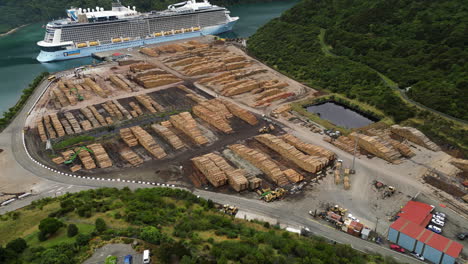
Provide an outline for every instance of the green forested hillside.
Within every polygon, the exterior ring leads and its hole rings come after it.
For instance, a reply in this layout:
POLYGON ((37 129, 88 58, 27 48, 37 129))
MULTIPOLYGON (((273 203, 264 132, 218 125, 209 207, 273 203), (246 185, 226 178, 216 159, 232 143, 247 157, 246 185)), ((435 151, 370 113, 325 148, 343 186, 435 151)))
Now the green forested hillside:
POLYGON ((258 30, 249 40, 248 45, 249 52, 267 64, 292 77, 313 87, 325 89, 375 106, 397 122, 418 128, 438 143, 448 146, 456 146, 468 156, 467 124, 453 121, 405 102, 393 88, 395 81, 402 88, 411 87, 408 93, 411 98, 429 107, 461 119, 468 120, 466 105, 468 101, 468 52, 466 48, 468 33, 466 7, 463 0, 416 1, 396 0, 303 0, 280 17, 271 21, 258 30))
MULTIPOLYGON (((333 53, 367 65, 387 76, 398 84, 400 88, 410 87, 408 94, 411 98, 429 107, 461 119, 468 120, 468 114, 465 104, 468 100, 468 52, 466 48, 468 41, 468 6, 464 0, 439 0, 435 1, 419 0, 304 0, 282 16, 280 20, 273 22, 253 38, 253 51, 259 54, 258 40, 264 38, 267 31, 273 28, 277 30, 294 26, 295 33, 287 32, 294 35, 294 40, 307 40, 300 31, 316 30, 320 27, 326 29, 325 42, 332 47, 333 53)), ((375 75, 363 76, 359 75, 348 81, 356 84, 364 82, 375 85, 375 75)), ((381 89, 377 86, 374 96, 381 93, 381 89)), ((362 96, 369 96, 365 90, 361 92, 362 96)), ((349 87, 344 90, 354 90, 358 88, 349 87)), ((280 51, 274 50, 273 56, 280 51)), ((330 77, 321 76, 327 79, 334 79, 330 77)))
POLYGON ((92 255, 97 248, 110 243, 131 243, 136 240, 139 244, 135 249, 140 252, 145 249, 152 249, 152 263, 213 264, 243 263, 282 264, 307 263, 326 264, 393 264, 398 262, 380 256, 364 254, 353 249, 349 245, 331 244, 321 237, 301 237, 265 223, 240 220, 221 213, 214 208, 213 202, 198 198, 189 192, 175 189, 160 188, 144 189, 132 191, 127 188, 121 190, 106 188, 65 195, 54 199, 49 198, 35 202, 31 206, 0 217, 0 263, 11 264, 25 263, 38 264, 72 264, 81 263, 92 255))
MULTIPOLYGON (((111 7, 112 0, 0 0, 0 33, 4 32, 21 25, 36 22, 41 22, 45 23, 50 20, 66 16, 65 9, 70 8, 71 6, 87 8, 94 8, 97 6, 107 9, 111 7)), ((170 4, 184 1, 180 0, 121 0, 121 3, 126 6, 136 6, 138 11, 163 10, 170 4)), ((224 6, 241 2, 254 2, 259 0, 213 0, 212 3, 224 6)))

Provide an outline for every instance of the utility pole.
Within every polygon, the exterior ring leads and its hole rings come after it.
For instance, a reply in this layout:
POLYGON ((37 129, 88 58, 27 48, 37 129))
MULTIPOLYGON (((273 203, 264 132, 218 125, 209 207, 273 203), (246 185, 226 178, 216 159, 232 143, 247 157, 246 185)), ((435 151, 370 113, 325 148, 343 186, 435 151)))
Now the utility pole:
POLYGON ((351 171, 355 171, 355 159, 357 148, 359 138, 356 135, 355 140, 355 144, 353 154, 353 158, 351 171))

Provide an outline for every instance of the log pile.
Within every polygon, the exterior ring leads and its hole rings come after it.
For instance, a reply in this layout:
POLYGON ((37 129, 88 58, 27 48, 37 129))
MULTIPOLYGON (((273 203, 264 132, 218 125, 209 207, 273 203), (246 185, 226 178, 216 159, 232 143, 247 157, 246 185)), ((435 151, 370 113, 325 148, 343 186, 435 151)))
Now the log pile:
POLYGON ((64 115, 65 116, 72 127, 75 133, 81 133, 82 131, 80 125, 71 112, 65 112, 64 115))
POLYGON ((255 139, 278 153, 285 158, 296 164, 298 166, 308 172, 315 173, 323 168, 323 163, 319 160, 313 157, 306 155, 293 146, 287 143, 281 139, 273 135, 269 134, 264 134, 262 135, 255 136, 255 139))
POLYGON ((203 103, 197 105, 192 108, 194 114, 217 129, 221 131, 226 134, 233 133, 233 130, 229 123, 229 122, 226 118, 225 119, 221 113, 217 111, 213 111, 208 108, 211 106, 206 106, 206 104, 210 105, 209 104, 208 102, 201 102, 203 103))
POLYGON ((398 159, 400 156, 399 152, 394 149, 390 144, 384 144, 384 142, 380 141, 377 136, 369 136, 354 132, 349 135, 351 139, 358 140, 359 147, 376 156, 385 160, 393 163, 398 162, 398 159))
POLYGON ((118 120, 120 120, 124 119, 124 117, 122 113, 116 105, 111 101, 106 101, 103 105, 102 103, 103 108, 108 112, 111 117, 117 117, 118 120))
POLYGON ((252 149, 240 144, 235 144, 227 147, 231 150, 236 154, 264 172, 267 177, 272 181, 279 186, 283 186, 289 184, 289 182, 287 178, 275 162, 267 155, 256 150, 252 149))
POLYGON ((105 119, 97 110, 93 105, 91 105, 87 107, 91 110, 92 113, 98 121, 101 124, 99 125, 106 126, 107 124, 107 123, 105 119))
POLYGON ((468 171, 468 160, 462 159, 452 158, 450 161, 451 164, 463 171, 468 171))
POLYGON ((146 47, 142 48, 138 51, 141 53, 151 57, 157 57, 159 54, 154 50, 150 48, 146 47))
POLYGON ((52 92, 56 99, 59 103, 61 107, 64 107, 68 105, 69 104, 67 100, 61 90, 57 87, 53 89, 52 88, 52 92))
POLYGON ((102 145, 98 143, 94 143, 94 144, 89 145, 86 147, 92 150, 98 165, 100 168, 104 168, 111 167, 113 164, 106 151, 102 145))
MULTIPOLYGON (((117 108, 121 113, 122 115, 128 119, 131 119, 132 118, 130 114, 117 100, 113 100, 112 102, 117 108)), ((116 111, 117 115, 119 114, 116 111)))
POLYGON ((133 110, 134 111, 130 111, 130 113, 133 117, 137 117, 144 114, 143 113, 143 112, 139 105, 138 105, 134 102, 130 102, 129 105, 133 110))
POLYGON ((209 143, 208 139, 204 136, 199 128, 197 123, 193 118, 189 112, 182 112, 182 113, 175 115, 170 116, 170 121, 173 126, 188 136, 198 145, 203 145, 209 143))
POLYGON ((135 64, 130 66, 130 70, 135 73, 138 72, 144 71, 149 69, 153 69, 157 67, 156 66, 152 64, 146 63, 138 63, 140 64, 135 64))
POLYGON ((71 172, 75 172, 81 170, 82 168, 82 166, 78 164, 75 165, 70 168, 71 172))
POLYGON ((344 176, 343 181, 343 185, 345 190, 349 190, 351 186, 350 187, 349 176, 344 176))
POLYGON ((152 113, 160 112, 164 112, 165 110, 163 106, 162 106, 151 98, 149 95, 140 95, 134 97, 152 113))
POLYGON ((290 182, 295 183, 299 182, 303 180, 305 180, 304 179, 303 175, 299 174, 298 172, 293 169, 286 169, 288 170, 284 170, 283 172, 289 180, 290 182))
POLYGON ((309 155, 313 156, 317 156, 324 157, 329 161, 331 161, 335 159, 335 153, 329 150, 322 147, 304 142, 298 138, 290 134, 286 134, 281 137, 284 141, 309 155))
POLYGON ((139 74, 135 74, 131 75, 134 81, 140 85, 145 88, 154 88, 156 87, 174 83, 181 81, 182 80, 173 75, 161 70, 152 70, 139 74))
POLYGON ((250 80, 246 82, 241 84, 227 89, 223 89, 221 93, 223 96, 227 96, 232 97, 230 96, 238 95, 244 93, 249 92, 260 87, 262 83, 258 81, 252 80, 250 80))
POLYGON ((258 102, 254 105, 257 106, 261 106, 268 105, 272 102, 282 99, 286 99, 287 98, 295 95, 294 93, 290 92, 282 92, 277 94, 269 96, 257 101, 258 102))
POLYGON ((151 135, 139 126, 135 126, 130 128, 131 131, 138 140, 139 143, 149 152, 155 157, 158 159, 161 159, 168 155, 164 152, 164 149, 159 146, 151 135))
POLYGON ((61 164, 65 161, 63 157, 59 156, 59 157, 52 158, 52 162, 54 162, 56 164, 61 164))
POLYGON ((258 121, 256 117, 250 112, 242 108, 231 102, 225 101, 227 100, 222 100, 222 102, 228 109, 233 115, 241 119, 249 124, 253 126, 258 124, 258 121))
POLYGON ((191 159, 195 166, 196 167, 205 175, 208 180, 214 187, 218 187, 226 184, 227 180, 227 176, 226 175, 212 160, 205 156, 201 156, 191 159))
POLYGON ((79 150, 78 156, 80 159, 83 165, 87 170, 96 168, 96 165, 90 153, 83 149, 77 148, 76 147, 75 152, 78 152, 79 150))
POLYGON ((117 76, 115 75, 109 75, 109 80, 116 86, 121 89, 125 91, 130 92, 132 91, 130 87, 117 76))
POLYGON ((44 119, 44 124, 48 134, 48 137, 52 139, 57 138, 57 135, 55 131, 52 127, 51 123, 51 119, 50 116, 45 116, 44 119))
POLYGON ((61 123, 58 118, 57 113, 54 113, 50 115, 50 117, 51 121, 54 128, 57 133, 57 136, 60 137, 64 136, 65 134, 65 132, 61 123))
POLYGON ((207 157, 212 161, 226 174, 228 181, 228 182, 232 188, 238 192, 242 191, 248 188, 249 183, 246 177, 245 178, 245 174, 244 170, 238 169, 236 169, 227 163, 227 161, 222 157, 218 155, 211 153, 205 155, 205 157, 207 157))
MULTIPOLYGON (((62 81, 59 81, 58 84, 59 89, 60 89, 67 99, 70 104, 72 105, 76 105, 76 93, 74 93, 69 89, 68 89, 62 81)), ((74 86, 70 84, 72 87, 74 86)))
POLYGON ((138 140, 129 128, 121 128, 119 132, 120 136, 125 143, 130 147, 133 147, 138 145, 138 140))
POLYGON ((87 107, 83 107, 85 108, 80 108, 80 112, 92 123, 93 128, 101 127, 100 126, 100 124, 94 116, 90 109, 87 107))
POLYGON ((75 152, 75 151, 70 149, 68 150, 61 153, 61 154, 63 157, 65 161, 70 159, 71 157, 75 152))
MULTIPOLYGON (((346 136, 341 136, 336 139, 337 140, 332 140, 330 137, 328 142, 329 142, 339 148, 347 152, 352 154, 354 151, 355 145, 355 141, 350 138, 346 136)), ((356 151, 356 156, 359 156, 360 150, 359 146, 357 146, 356 151)), ((327 141, 326 139, 323 140, 327 141)))
POLYGON ((177 135, 168 128, 159 124, 155 124, 151 125, 152 129, 159 135, 165 139, 173 148, 177 150, 182 148, 186 146, 185 145, 180 139, 177 135))
POLYGON ((121 157, 133 166, 135 167, 140 165, 144 162, 142 158, 132 150, 129 148, 123 148, 119 153, 121 157))
POLYGON ((414 157, 416 154, 412 151, 410 147, 405 144, 402 143, 390 138, 388 138, 388 140, 393 147, 400 152, 401 155, 408 158, 414 157))
POLYGON ((70 124, 67 120, 68 119, 60 119, 60 121, 63 127, 64 128, 67 135, 71 135, 75 133, 74 132, 70 124))
POLYGON ((138 91, 138 90, 135 84, 131 82, 121 74, 116 74, 116 76, 128 86, 131 90, 131 91, 135 92, 138 91))
POLYGON ((402 127, 398 125, 392 125, 391 128, 392 133, 397 134, 397 135, 406 139, 416 144, 424 147, 430 150, 435 151, 440 151, 440 147, 438 146, 428 138, 420 131, 414 128, 410 127, 402 127))
POLYGON ((84 120, 86 121, 81 121, 80 124, 84 131, 87 131, 92 129, 93 128, 91 122, 88 120, 84 120))
POLYGON ((45 128, 43 122, 43 118, 39 118, 36 122, 38 130, 39 135, 42 142, 46 142, 47 140, 47 136, 45 130, 45 128))
POLYGON ((98 85, 90 78, 85 78, 84 80, 84 84, 91 88, 95 94, 96 93, 99 96, 103 98, 107 98, 107 95, 103 89, 98 85))

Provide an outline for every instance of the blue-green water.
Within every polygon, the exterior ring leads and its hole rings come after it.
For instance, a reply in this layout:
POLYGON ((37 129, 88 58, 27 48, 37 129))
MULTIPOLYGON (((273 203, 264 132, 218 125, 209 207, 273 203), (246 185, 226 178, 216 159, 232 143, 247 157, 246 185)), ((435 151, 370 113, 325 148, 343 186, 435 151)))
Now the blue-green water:
MULTIPOLYGON (((44 71, 55 72, 92 63, 92 58, 83 58, 51 63, 39 63, 35 59, 39 52, 36 42, 42 40, 44 36, 44 30, 40 24, 33 24, 25 27, 9 35, 0 38, 0 113, 6 111, 16 103, 22 92, 35 77, 40 73, 44 71)), ((226 37, 247 37, 253 34, 258 28, 266 23, 273 18, 278 17, 283 11, 292 7, 299 0, 291 0, 287 1, 276 1, 264 3, 244 4, 235 5, 230 7, 231 15, 241 17, 231 33, 223 35, 226 37)))

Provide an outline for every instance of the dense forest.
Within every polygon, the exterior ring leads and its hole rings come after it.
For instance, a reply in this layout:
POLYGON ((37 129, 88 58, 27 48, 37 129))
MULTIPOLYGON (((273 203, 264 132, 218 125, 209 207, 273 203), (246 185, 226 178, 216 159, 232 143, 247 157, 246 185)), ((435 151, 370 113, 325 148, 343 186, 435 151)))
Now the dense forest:
POLYGON ((448 147, 457 146, 467 157, 468 153, 468 141, 466 125, 449 120, 428 111, 407 103, 391 88, 392 84, 386 76, 397 83, 400 88, 409 88, 408 95, 415 100, 426 106, 462 119, 468 120, 468 112, 465 105, 468 100, 468 54, 466 47, 468 33, 466 8, 461 0, 448 1, 364 0, 303 0, 280 17, 271 21, 259 29, 248 41, 248 49, 250 53, 272 67, 312 87, 328 90, 375 106, 396 122, 415 127, 420 129, 438 143, 448 147))
MULTIPOLYGON (((65 9, 69 8, 72 6, 78 7, 95 8, 96 6, 103 7, 106 9, 110 9, 112 0, 2 0, 0 3, 0 33, 6 32, 21 25, 38 22, 46 23, 52 19, 54 19, 66 16, 65 9)), ((164 10, 170 4, 184 1, 180 0, 121 0, 121 3, 126 6, 136 6, 138 11, 164 10)), ((219 5, 226 6, 242 2, 257 2, 262 0, 212 0, 211 3, 219 5)))
POLYGON ((0 217, 0 263, 65 264, 80 263, 90 257, 98 247, 111 243, 122 243, 133 244, 138 241, 135 250, 151 249, 153 254, 152 263, 211 264, 243 263, 284 264, 300 263, 329 264, 371 264, 398 263, 392 259, 387 259, 380 256, 363 254, 346 245, 328 243, 325 239, 318 237, 301 237, 296 234, 290 233, 270 224, 256 221, 250 222, 233 218, 216 210, 213 202, 198 198, 189 192, 175 189, 161 188, 143 189, 132 191, 128 188, 118 189, 105 188, 39 200, 24 209, 12 212, 0 217))
MULTIPOLYGON (((252 41, 252 50, 260 55, 262 50, 261 42, 275 34, 281 39, 274 45, 284 45, 286 39, 296 42, 304 41, 310 43, 309 33, 316 33, 318 27, 326 29, 325 42, 332 47, 333 53, 367 65, 395 81, 401 89, 408 89, 408 95, 414 100, 434 109, 464 120, 468 120, 465 104, 468 100, 468 51, 465 46, 468 41, 468 8, 464 0, 439 0, 435 1, 419 0, 304 0, 261 31, 252 41), (286 36, 281 36, 288 27, 295 32, 287 32, 286 36)), ((361 87, 362 91, 357 92, 364 97, 371 96, 386 97, 376 83, 375 74, 358 75, 346 83, 354 85, 366 83, 377 87, 371 95, 367 94, 368 89, 361 87)), ((337 75, 324 69, 324 73, 319 76, 313 73, 301 72, 300 78, 305 75, 319 78, 322 85, 325 80, 330 81, 337 75)), ((357 88, 349 86, 341 91, 354 95, 357 88)), ((310 58, 317 57, 310 52, 311 46, 308 51, 299 51, 310 58)), ((282 53, 286 51, 273 49, 269 61, 278 53, 282 53)), ((295 47, 289 55, 300 58, 295 47)), ((327 59, 326 67, 334 64, 332 59, 327 59)), ((321 62, 309 62, 309 66, 317 65, 321 62)), ((297 69, 291 69, 295 74, 297 69)), ((287 48, 292 47, 288 42, 287 48)), ((304 43, 301 48, 308 45, 304 43)))

